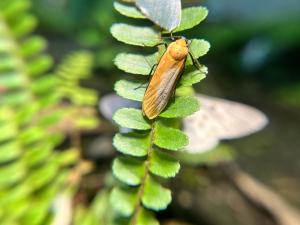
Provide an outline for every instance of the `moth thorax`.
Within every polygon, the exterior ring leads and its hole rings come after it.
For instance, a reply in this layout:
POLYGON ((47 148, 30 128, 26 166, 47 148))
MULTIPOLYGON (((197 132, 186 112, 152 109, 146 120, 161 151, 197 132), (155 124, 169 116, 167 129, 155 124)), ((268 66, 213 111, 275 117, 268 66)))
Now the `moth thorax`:
POLYGON ((181 39, 170 44, 169 48, 170 50, 169 52, 172 58, 178 61, 180 61, 186 58, 188 54, 188 48, 185 41, 183 42, 185 43, 181 42, 184 41, 181 39))

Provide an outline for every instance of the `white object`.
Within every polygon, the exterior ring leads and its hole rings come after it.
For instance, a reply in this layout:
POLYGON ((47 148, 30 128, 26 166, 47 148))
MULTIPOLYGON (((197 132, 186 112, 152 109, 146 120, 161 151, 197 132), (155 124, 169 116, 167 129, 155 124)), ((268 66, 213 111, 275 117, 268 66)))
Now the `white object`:
POLYGON ((188 153, 201 153, 212 149, 217 146, 220 140, 240 138, 259 131, 267 125, 269 119, 262 112, 252 107, 239 103, 223 99, 201 95, 197 95, 201 106, 199 111, 191 116, 188 117, 183 120, 183 130, 189 137, 189 145, 185 148, 188 153))
POLYGON ((178 27, 181 21, 181 0, 136 0, 136 4, 137 6, 142 12, 145 16, 158 25, 168 31, 171 31, 178 27))

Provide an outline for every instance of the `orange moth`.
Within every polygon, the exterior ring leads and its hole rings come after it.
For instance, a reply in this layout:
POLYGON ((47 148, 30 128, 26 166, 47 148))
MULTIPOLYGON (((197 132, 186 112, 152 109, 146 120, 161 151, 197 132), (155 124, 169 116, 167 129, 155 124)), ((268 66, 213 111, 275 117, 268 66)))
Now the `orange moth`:
POLYGON ((189 53, 188 42, 184 37, 180 37, 180 38, 170 43, 165 52, 161 58, 156 68, 154 73, 151 78, 148 88, 147 88, 143 99, 142 108, 144 115, 149 119, 153 119, 157 117, 164 109, 168 103, 173 94, 177 84, 184 70, 186 60, 189 53))

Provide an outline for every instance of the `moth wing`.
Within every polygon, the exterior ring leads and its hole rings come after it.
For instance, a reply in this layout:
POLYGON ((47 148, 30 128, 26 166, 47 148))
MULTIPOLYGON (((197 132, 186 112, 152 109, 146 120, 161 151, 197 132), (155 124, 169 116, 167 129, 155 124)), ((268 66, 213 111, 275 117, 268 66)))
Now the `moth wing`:
POLYGON ((176 82, 183 71, 185 60, 183 60, 168 69, 164 70, 159 76, 159 78, 153 77, 146 91, 143 102, 143 109, 146 114, 150 119, 154 118, 159 115, 161 111, 165 108, 171 95, 173 94, 173 90, 176 86, 176 82))
POLYGON ((256 132, 262 129, 267 125, 268 121, 267 117, 260 111, 252 107, 239 103, 218 98, 211 97, 204 95, 197 95, 201 105, 200 109, 198 112, 184 120, 184 127, 192 141, 190 141, 190 145, 188 145, 186 149, 190 152, 203 152, 211 149, 210 146, 216 147, 210 143, 218 143, 222 139, 232 139, 246 136, 256 132))
POLYGON ((169 31, 171 31, 178 27, 181 21, 181 0, 169 0, 165 1, 157 0, 136 0, 136 4, 137 6, 148 18, 161 27, 169 31))

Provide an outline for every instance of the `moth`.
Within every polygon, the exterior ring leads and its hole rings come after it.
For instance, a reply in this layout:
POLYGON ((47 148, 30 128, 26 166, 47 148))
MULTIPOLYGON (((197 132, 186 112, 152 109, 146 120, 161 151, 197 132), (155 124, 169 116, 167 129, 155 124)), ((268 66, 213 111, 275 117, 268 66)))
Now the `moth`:
POLYGON ((265 127, 268 123, 268 119, 266 115, 260 111, 250 106, 236 102, 204 95, 200 94, 196 94, 201 106, 199 111, 183 120, 183 129, 189 138, 189 145, 185 148, 188 153, 201 153, 212 149, 217 146, 220 140, 240 138, 259 131, 265 127))
POLYGON ((174 95, 174 91, 179 80, 184 71, 185 65, 186 60, 188 55, 190 54, 195 66, 199 67, 189 50, 188 46, 189 46, 187 39, 183 37, 181 37, 176 40, 170 43, 165 52, 161 58, 152 76, 149 84, 144 95, 142 106, 143 113, 146 115, 148 119, 153 119, 157 117, 164 109, 168 103, 172 95, 174 95))

